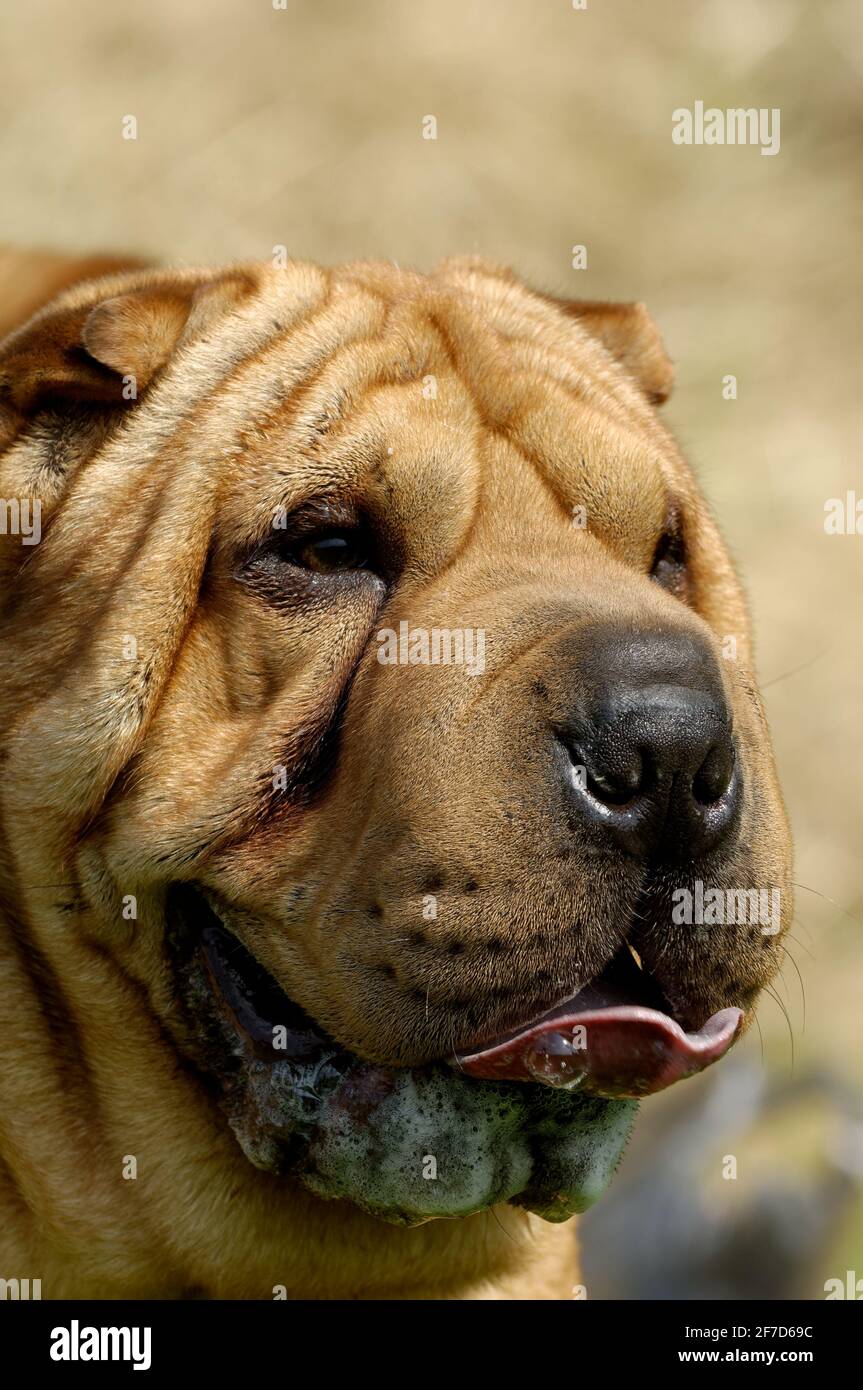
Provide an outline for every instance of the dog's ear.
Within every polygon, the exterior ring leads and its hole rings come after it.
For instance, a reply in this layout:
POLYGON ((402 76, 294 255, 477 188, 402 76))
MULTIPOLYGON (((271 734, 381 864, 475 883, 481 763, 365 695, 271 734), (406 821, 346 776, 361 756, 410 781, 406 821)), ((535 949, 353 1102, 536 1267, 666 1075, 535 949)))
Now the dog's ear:
POLYGON ((103 281, 104 293, 100 294, 100 282, 82 286, 58 298, 0 344, 0 405, 25 416, 42 401, 59 397, 84 403, 122 406, 126 400, 136 398, 184 340, 204 330, 210 322, 236 304, 248 288, 242 275, 229 273, 217 278, 190 277, 186 272, 174 277, 165 272, 148 276, 147 282, 126 288, 128 277, 103 281))
POLYGON ((577 319, 593 337, 597 338, 611 354, 639 384, 652 403, 662 403, 668 398, 673 382, 674 368, 664 348, 659 331, 644 303, 620 303, 584 300, 564 300, 555 298, 554 303, 568 315, 577 319))

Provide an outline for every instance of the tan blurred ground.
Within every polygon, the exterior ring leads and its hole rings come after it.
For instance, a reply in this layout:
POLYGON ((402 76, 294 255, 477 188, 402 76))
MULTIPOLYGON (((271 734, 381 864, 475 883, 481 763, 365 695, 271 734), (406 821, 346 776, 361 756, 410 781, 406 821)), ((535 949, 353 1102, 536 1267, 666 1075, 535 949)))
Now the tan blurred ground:
MULTIPOLYGON (((6 0, 0 90, 0 187, 3 191, 2 239, 83 249, 134 250, 185 262, 269 256, 275 243, 324 262, 369 255, 425 266, 455 251, 474 251, 510 263, 537 285, 565 294, 647 300, 678 364, 678 386, 669 413, 723 522, 752 596, 764 682, 797 843, 799 894, 794 951, 807 985, 806 1028, 793 968, 780 989, 793 1021, 797 1070, 827 1062, 863 1086, 863 917, 861 851, 863 760, 861 756, 863 537, 824 535, 824 501, 863 487, 859 426, 863 19, 856 0, 619 0, 574 11, 569 0, 289 0, 283 12, 264 0, 156 0, 137 6, 93 0, 6 0), (677 147, 671 141, 671 111, 700 99, 717 106, 780 107, 781 151, 771 159, 748 147, 677 147), (739 378, 739 400, 723 401, 720 382, 728 372, 739 378), (571 270, 570 247, 588 245, 589 270, 571 270), (125 115, 138 118, 138 141, 120 138, 125 115), (421 140, 421 120, 436 115, 438 140, 421 140)), ((788 1074, 788 1030, 770 999, 761 1010, 768 1068, 788 1074)), ((863 1267, 863 1217, 841 1240, 835 1264, 863 1267)), ((768 1164, 791 1162, 785 1147, 768 1147, 768 1164)), ((743 1045, 760 1064, 757 1036, 743 1045)))

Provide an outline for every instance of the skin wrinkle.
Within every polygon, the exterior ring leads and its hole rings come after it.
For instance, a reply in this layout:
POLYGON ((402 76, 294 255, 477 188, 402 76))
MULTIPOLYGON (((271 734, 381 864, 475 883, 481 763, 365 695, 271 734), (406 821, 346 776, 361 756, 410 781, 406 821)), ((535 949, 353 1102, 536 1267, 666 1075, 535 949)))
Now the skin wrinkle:
MULTIPOLYGON (((610 370, 602 373, 602 385, 613 397, 616 404, 627 406, 637 426, 661 433, 667 437, 655 415, 640 397, 634 383, 628 380, 615 379, 610 370)), ((469 282, 472 286, 478 281, 488 290, 489 286, 503 285, 510 290, 516 287, 516 282, 510 272, 490 273, 487 267, 469 275, 469 282)), ((541 314, 539 304, 528 302, 522 297, 518 306, 528 324, 543 328, 547 328, 547 319, 541 314)), ((497 325, 495 330, 509 341, 514 341, 514 334, 505 335, 497 325)), ((576 319, 580 329, 584 332, 584 325, 576 319)), ((613 365, 610 355, 608 359, 609 368, 613 365)), ((490 298, 486 292, 485 301, 490 298)), ((558 301, 552 301, 557 308, 558 301)))
MULTIPOLYGON (((178 442, 182 444, 184 434, 190 434, 195 425, 197 417, 210 413, 217 404, 220 394, 231 386, 235 377, 240 376, 249 359, 242 359, 232 370, 227 378, 223 379, 208 397, 198 402, 194 412, 184 423, 179 433, 179 440, 172 440, 165 448, 175 449, 178 442)), ((292 334, 306 329, 309 325, 305 322, 298 326, 294 325, 280 334, 278 340, 267 345, 268 349, 279 348, 289 341, 292 334)), ((140 542, 140 536, 148 532, 152 525, 152 518, 145 517, 134 540, 130 544, 130 552, 138 550, 140 542)), ((106 593, 104 602, 106 608, 111 603, 112 594, 106 593)), ((175 658, 179 653, 181 644, 177 644, 174 654, 175 658)), ((321 307, 320 314, 324 312, 330 303, 329 299, 326 305, 321 307)), ((169 670, 164 683, 166 688, 170 680, 169 670)), ((322 365, 322 369, 329 364, 329 357, 322 365)), ((153 501, 161 503, 161 495, 153 501)), ((260 356, 256 354, 255 362, 260 361, 260 356)), ((92 627, 95 641, 95 623, 92 627)), ((265 717, 265 712, 260 720, 263 724, 265 717)))
POLYGON ((478 526, 483 506, 485 478, 485 466, 482 446, 476 450, 475 456, 478 464, 477 477, 477 485, 474 503, 467 527, 458 543, 452 550, 448 559, 444 565, 438 569, 435 577, 439 579, 457 565, 470 546, 478 526))
POLYGON ((50 1049, 57 1059, 60 1084, 65 1078, 69 1095, 77 1085, 95 1097, 87 1133, 95 1129, 94 1141, 102 1137, 98 1101, 91 1084, 92 1079, 80 1028, 59 981, 48 960, 29 937, 25 926, 18 923, 14 914, 4 910, 4 920, 8 923, 17 961, 30 987, 29 996, 38 1009, 50 1049))
MULTIPOLYGON (((364 814, 358 827, 358 832, 352 839, 346 858, 348 866, 356 861, 362 846, 365 841, 374 810, 372 798, 369 798, 366 803, 364 814)), ((340 882, 337 886, 334 880, 328 879, 322 889, 316 896, 313 909, 308 921, 310 927, 320 927, 325 907, 333 902, 336 886, 341 887, 340 882)))
MULTIPOLYGON (((472 398, 478 417, 486 428, 492 435, 503 439, 524 458, 530 463, 544 483, 548 486, 561 510, 569 518, 571 514, 569 506, 537 455, 525 449, 524 444, 514 438, 511 430, 489 420, 484 406, 473 389, 472 398)), ((441 336, 449 360, 455 372, 464 365, 464 354, 458 354, 447 330, 436 315, 432 315, 432 320, 441 336)), ((568 393, 570 389, 567 383, 560 383, 567 387, 568 393)))
MULTIPOLYGON (((151 529, 152 518, 145 517, 140 526, 134 542, 130 542, 130 550, 137 549, 140 543, 140 537, 151 529)), ((179 433, 180 442, 182 442, 185 433, 192 430, 194 416, 181 426, 179 433)), ((211 404, 212 396, 203 401, 199 402, 195 412, 197 415, 198 410, 204 411, 211 404)), ((156 509, 162 502, 162 496, 160 492, 154 497, 151 505, 156 509)), ((112 595, 107 591, 103 600, 103 612, 111 602, 112 595)), ((91 624, 88 629, 93 635, 92 640, 95 642, 96 624, 91 624)), ((175 450, 177 446, 177 440, 173 439, 166 447, 175 450)), ((99 457, 99 453, 90 462, 91 468, 99 457)), ((153 464, 164 461, 158 455, 153 464)), ((118 505, 118 509, 124 506, 122 500, 118 505)), ((218 394, 218 390, 213 394, 218 394)))
MULTIPOLYGON (((379 342, 384 334, 386 325, 382 324, 378 332, 340 345, 330 354, 322 358, 316 368, 305 378, 295 385, 289 396, 273 405, 271 410, 255 417, 247 431, 241 431, 237 438, 237 449, 240 453, 253 442, 252 433, 259 435, 264 432, 267 424, 274 423, 277 419, 280 426, 284 427, 293 422, 298 423, 304 401, 314 390, 324 376, 330 372, 342 354, 349 355, 356 349, 379 342)), ((338 419, 333 421, 327 431, 328 435, 337 433, 335 427, 342 422, 338 419)), ((372 390, 375 384, 372 380, 368 385, 368 390, 372 390)))
MULTIPOLYGON (((357 849, 363 839, 363 834, 360 833, 360 837, 359 840, 354 840, 352 847, 352 855, 356 856, 357 849)), ((365 386, 365 396, 375 387, 375 379, 373 378, 367 382, 367 386, 365 386)), ((331 367, 339 353, 337 353, 321 367, 321 375, 325 367, 331 367)), ((388 306, 388 319, 382 327, 381 334, 375 335, 379 338, 384 335, 385 329, 388 325, 389 319, 389 312, 392 306, 388 306)), ((261 808, 261 816, 268 810, 272 810, 270 803, 264 802, 261 808)), ((480 502, 478 497, 477 507, 472 514, 471 523, 473 522, 478 515, 480 502)), ((332 720, 328 725, 322 736, 323 737, 333 731, 332 720)), ((359 399, 354 400, 354 408, 361 406, 361 402, 363 402, 364 396, 360 396, 359 399)), ((332 434, 336 435, 339 431, 338 428, 342 421, 336 421, 335 426, 332 430, 332 434)), ((354 674, 356 670, 364 656, 364 651, 357 660, 357 662, 354 666, 354 674)), ((324 906, 327 899, 318 897, 318 903, 320 903, 321 908, 324 906)), ((261 714, 261 723, 264 723, 265 717, 267 717, 267 710, 264 710, 263 714, 261 714)), ((371 808, 368 808, 367 816, 367 820, 370 819, 371 813, 371 808)), ((347 681, 346 694, 349 694, 350 682, 347 681)), ((356 342, 351 342, 348 350, 356 346, 356 342)), ((304 382, 304 389, 309 388, 309 382, 304 382)), ((383 305, 385 300, 380 300, 383 305)), ((371 342, 372 338, 367 340, 371 342)), ((252 741, 251 737, 248 742, 252 741)), ((217 781, 218 779, 218 773, 217 775, 217 781)))
POLYGON ((441 339, 447 359, 453 373, 468 389, 476 415, 483 427, 489 430, 495 430, 494 422, 488 419, 484 403, 476 393, 473 381, 469 374, 467 382, 463 368, 463 354, 459 353, 452 339, 449 327, 442 322, 439 311, 433 309, 428 316, 441 339))
MULTIPOLYGON (((142 538, 150 533, 155 518, 164 504, 164 495, 159 491, 149 501, 149 510, 140 517, 135 534, 129 538, 127 550, 129 564, 123 568, 131 568, 131 561, 140 548, 142 538)), ((59 586, 61 603, 64 588, 68 591, 70 582, 88 573, 87 556, 83 555, 79 563, 70 565, 57 579, 55 586, 50 586, 41 597, 41 607, 46 608, 52 607, 57 600, 52 596, 54 589, 59 586)), ((16 595, 14 589, 9 596, 9 605, 3 616, 14 618, 16 597, 22 603, 26 601, 26 590, 22 587, 20 594, 16 595)), ((117 518, 127 511, 125 499, 119 499, 113 517, 107 520, 107 529, 113 530, 117 518)), ((91 636, 86 640, 95 642, 97 637, 97 623, 87 625, 91 636)), ((112 595, 106 593, 103 597, 100 613, 106 610, 110 603, 112 595)), ((71 654, 66 652, 63 663, 67 675, 73 673, 68 671, 67 664, 71 654)), ((47 541, 51 539, 50 529, 46 528, 43 539, 47 541)), ((40 582, 44 582, 44 576, 40 575, 40 582)), ((90 653, 84 652, 85 657, 90 653)))
MULTIPOLYGON (((348 354, 358 346, 377 341, 381 336, 380 332, 337 345, 333 352, 320 358, 307 375, 297 381, 289 395, 282 397, 254 417, 247 428, 238 430, 236 438, 236 451, 241 453, 253 440, 252 432, 260 436, 262 428, 278 419, 282 426, 297 418, 302 399, 312 391, 320 379, 331 367, 340 352, 348 354)), ((257 352, 238 365, 237 371, 219 385, 226 393, 240 382, 245 372, 251 368, 257 373, 271 364, 270 360, 295 345, 294 339, 310 337, 316 325, 314 320, 293 325, 271 341, 263 354, 257 352)), ((317 319, 322 318, 333 306, 329 301, 317 314, 317 319)), ((212 402, 218 394, 217 390, 206 404, 212 402)))
MULTIPOLYGON (((379 341, 382 336, 382 332, 366 339, 353 340, 343 345, 322 363, 315 375, 312 386, 337 365, 340 354, 353 355, 358 347, 379 341)), ((391 367, 390 362, 376 362, 372 372, 368 374, 360 400, 352 402, 355 410, 372 391, 378 389, 380 377, 385 375, 391 367)), ((327 436, 331 443, 341 439, 341 419, 333 422, 327 432, 327 436)), ((279 420, 283 426, 290 422, 290 415, 279 420)), ((304 382, 298 389, 302 389, 309 383, 304 382)))
MULTIPOLYGON (((365 811, 358 830, 352 839, 346 862, 351 863, 358 858, 360 850, 363 846, 367 829, 371 822, 372 813, 374 813, 374 805, 371 798, 365 804, 365 811)), ((477 522, 481 505, 481 485, 479 487, 477 498, 466 535, 454 554, 438 573, 437 578, 444 574, 467 548, 472 529, 477 522)), ((318 894, 316 911, 312 921, 317 923, 325 906, 332 898, 332 893, 328 898, 318 894)), ((364 651, 357 662, 352 674, 356 677, 356 671, 365 653, 364 651)), ((482 464, 481 455, 478 462, 481 466, 479 477, 482 477, 482 464)), ((377 795, 377 788, 372 788, 372 796, 377 795)))
POLYGON ((511 673, 528 655, 552 641, 561 639, 570 632, 580 629, 581 623, 574 623, 564 628, 557 628, 542 634, 515 652, 505 664, 496 668, 487 678, 470 702, 470 708, 475 711, 476 705, 485 700, 493 687, 501 677, 511 673))
POLYGON ((525 449, 522 443, 516 441, 508 433, 503 435, 507 442, 530 466, 535 471, 542 482, 547 486, 560 510, 566 517, 568 521, 571 517, 571 510, 561 494, 559 489, 541 466, 539 461, 533 453, 525 449))

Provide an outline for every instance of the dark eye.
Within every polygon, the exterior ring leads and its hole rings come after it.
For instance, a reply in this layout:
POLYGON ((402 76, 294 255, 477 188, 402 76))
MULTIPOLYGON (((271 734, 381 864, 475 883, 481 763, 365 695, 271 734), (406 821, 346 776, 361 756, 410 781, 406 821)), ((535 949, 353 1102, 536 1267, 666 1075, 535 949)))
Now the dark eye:
POLYGON ((371 547, 368 539, 361 529, 326 530, 295 542, 287 549, 285 556, 290 562, 301 568, 324 574, 368 568, 371 562, 371 547))
POLYGON ((650 577, 662 587, 677 597, 685 600, 687 585, 686 556, 683 536, 678 517, 673 515, 656 545, 650 573, 650 577))

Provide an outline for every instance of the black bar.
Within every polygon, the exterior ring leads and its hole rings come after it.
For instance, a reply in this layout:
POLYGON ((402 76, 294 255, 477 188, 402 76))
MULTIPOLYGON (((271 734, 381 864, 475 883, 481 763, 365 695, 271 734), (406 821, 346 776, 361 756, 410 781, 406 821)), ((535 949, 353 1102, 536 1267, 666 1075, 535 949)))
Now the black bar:
POLYGON ((449 1383, 472 1366, 484 1375, 502 1359, 504 1375, 517 1369, 509 1360, 517 1350, 521 1372, 547 1378, 551 1365, 559 1364, 573 1388, 591 1367, 599 1372, 662 1372, 673 1367, 760 1365, 764 1371, 802 1365, 820 1374, 854 1364, 861 1328, 860 1309, 845 1301, 737 1303, 592 1302, 575 1300, 571 1303, 494 1304, 374 1302, 6 1302, 0 1306, 0 1327, 4 1364, 57 1377, 132 1374, 135 1359, 142 1363, 138 1376, 191 1373, 199 1387, 202 1376, 235 1376, 242 1387, 270 1376, 285 1384, 302 1375, 329 1380, 339 1368, 420 1377, 426 1386, 437 1365, 449 1383), (92 1347, 108 1355, 114 1350, 126 1359, 89 1360, 80 1357, 92 1347), (80 1360, 52 1360, 51 1347, 70 1353, 77 1347, 80 1360), (102 1329, 119 1329, 116 1338, 101 1338, 102 1329))

